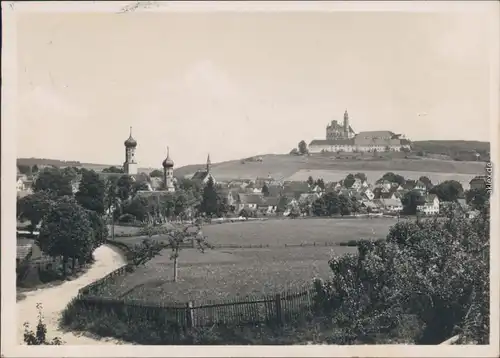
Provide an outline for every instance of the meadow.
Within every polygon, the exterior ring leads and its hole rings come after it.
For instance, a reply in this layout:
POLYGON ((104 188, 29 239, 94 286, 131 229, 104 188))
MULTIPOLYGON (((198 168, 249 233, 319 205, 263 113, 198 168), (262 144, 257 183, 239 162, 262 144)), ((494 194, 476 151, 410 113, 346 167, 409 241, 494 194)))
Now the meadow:
MULTIPOLYGON (((382 155, 382 158, 374 158, 366 154, 361 157, 355 153, 349 153, 349 158, 337 159, 337 154, 329 153, 328 155, 316 154, 309 156, 277 155, 262 155, 263 162, 249 161, 244 163, 240 160, 236 160, 212 164, 212 174, 219 180, 244 179, 253 179, 270 175, 274 178, 286 180, 304 180, 293 177, 297 172, 319 170, 327 172, 344 172, 343 178, 349 172, 372 172, 384 173, 389 171, 398 172, 415 172, 414 175, 431 175, 435 173, 468 174, 473 176, 484 173, 485 163, 422 158, 400 158, 400 153, 390 153, 382 155)), ((196 170, 205 167, 201 165, 190 165, 176 168, 174 172, 177 177, 191 176, 196 170)))
MULTIPOLYGON (((202 253, 194 249, 181 250, 178 269, 179 281, 173 282, 173 263, 170 259, 170 250, 164 250, 161 255, 148 262, 131 273, 118 277, 106 285, 103 294, 118 298, 137 299, 163 303, 202 302, 219 302, 229 299, 248 297, 258 297, 288 290, 298 290, 311 284, 313 278, 317 277, 328 278, 330 274, 328 260, 333 256, 357 251, 355 247, 331 246, 348 240, 385 237, 395 220, 391 219, 301 219, 296 220, 275 220, 215 225, 210 225, 203 228, 207 241, 214 245, 231 244, 261 244, 270 246, 262 248, 210 249, 202 253), (308 244, 316 243, 316 246, 288 246, 287 245, 308 244)), ((123 238, 129 242, 132 238, 123 238)))

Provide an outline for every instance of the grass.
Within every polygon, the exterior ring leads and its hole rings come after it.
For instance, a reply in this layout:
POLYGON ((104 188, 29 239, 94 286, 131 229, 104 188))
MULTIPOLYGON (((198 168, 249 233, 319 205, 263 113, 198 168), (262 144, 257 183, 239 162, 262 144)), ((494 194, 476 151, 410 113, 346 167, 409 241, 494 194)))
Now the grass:
MULTIPOLYGON (((417 172, 419 176, 431 173, 470 174, 484 173, 484 162, 465 162, 425 158, 413 159, 399 158, 400 153, 391 153, 392 157, 381 153, 384 158, 371 158, 367 154, 365 159, 336 159, 336 152, 330 156, 318 154, 307 157, 287 155, 262 155, 263 162, 247 162, 243 164, 238 160, 216 163, 212 164, 212 173, 216 179, 223 180, 243 178, 252 179, 259 177, 267 177, 269 173, 273 178, 291 180, 296 172, 311 170, 338 171, 344 172, 363 172, 367 174, 372 171, 381 172, 393 171, 398 172, 402 171, 417 172)), ((175 175, 179 177, 190 175, 203 166, 197 165, 191 165, 175 169, 175 175)))
MULTIPOLYGON (((272 294, 288 289, 295 290, 310 284, 314 277, 327 278, 331 272, 327 262, 332 256, 356 251, 356 247, 340 246, 340 244, 350 240, 385 237, 395 220, 387 219, 317 219, 313 220, 275 220, 206 226, 203 230, 211 244, 261 244, 270 246, 262 249, 214 249, 201 253, 193 249, 186 249, 180 252, 179 269, 179 282, 173 283, 173 263, 167 250, 132 273, 117 278, 105 288, 105 294, 114 297, 123 297, 160 302, 219 301, 231 298, 272 294), (316 242, 317 246, 285 247, 286 245, 316 242), (325 243, 333 243, 339 245, 325 247, 325 243)), ((120 238, 123 242, 133 243, 134 238, 120 238)))
POLYGON ((339 246, 334 248, 315 247, 293 248, 251 249, 212 250, 201 253, 192 249, 181 251, 178 270, 179 282, 173 282, 173 263, 169 258, 169 253, 166 249, 162 255, 155 258, 133 272, 117 278, 105 288, 104 294, 113 297, 146 300, 150 302, 179 303, 190 301, 205 303, 209 301, 217 302, 240 297, 269 295, 289 289, 299 289, 311 283, 314 277, 328 277, 329 273, 328 260, 335 254, 339 255, 349 252, 355 252, 356 248, 339 246))

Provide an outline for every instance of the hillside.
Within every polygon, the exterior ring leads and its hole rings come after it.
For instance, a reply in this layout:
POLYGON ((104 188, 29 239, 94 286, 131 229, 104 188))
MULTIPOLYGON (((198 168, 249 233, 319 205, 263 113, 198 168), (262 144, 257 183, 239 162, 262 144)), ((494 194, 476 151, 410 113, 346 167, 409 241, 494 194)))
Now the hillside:
MULTIPOLYGON (((17 158, 17 165, 30 166, 36 165, 39 166, 53 166, 61 168, 62 167, 70 167, 85 168, 90 170, 101 171, 106 168, 113 166, 119 167, 122 165, 112 164, 83 163, 78 161, 66 161, 54 159, 40 158, 17 158)), ((144 172, 148 173, 157 168, 138 168, 139 172, 144 172)))
MULTIPOLYGON (((310 175, 317 178, 322 177, 326 180, 336 180, 345 176, 345 172, 364 172, 375 177, 381 173, 389 171, 408 172, 414 172, 414 176, 426 175, 432 172, 435 180, 439 181, 462 175, 460 181, 466 182, 476 175, 484 173, 484 161, 489 159, 489 143, 472 141, 419 141, 413 142, 415 149, 413 154, 399 153, 348 153, 340 154, 334 153, 305 156, 279 155, 261 155, 262 161, 236 160, 212 164, 212 173, 218 180, 237 179, 252 179, 256 177, 265 177, 269 175, 277 179, 302 180, 310 175), (481 154, 481 162, 473 155, 476 151, 481 154), (425 156, 416 156, 419 151, 425 152, 425 156)), ((196 170, 205 168, 203 164, 197 164, 178 168, 173 172, 176 176, 181 177, 192 175, 196 170)))
MULTIPOLYGON (((399 153, 346 153, 340 154, 334 153, 305 156, 296 156, 285 154, 270 154, 261 156, 262 161, 252 160, 248 158, 217 163, 212 164, 213 175, 220 180, 235 179, 239 178, 246 179, 271 176, 277 179, 287 179, 302 180, 310 175, 317 178, 321 176, 325 179, 338 180, 335 178, 345 176, 345 172, 356 172, 360 171, 375 176, 382 172, 393 171, 419 173, 423 175, 427 173, 435 173, 436 178, 443 178, 447 175, 463 174, 464 181, 473 176, 484 173, 484 161, 489 159, 490 144, 486 142, 470 141, 417 141, 412 143, 414 149, 413 154, 399 153), (474 156, 476 152, 480 154, 480 161, 474 156), (424 156, 414 155, 420 152, 424 152, 424 156)), ((99 171, 113 165, 109 164, 83 163, 76 161, 67 161, 39 158, 18 158, 17 165, 53 165, 59 167, 71 166, 82 167, 99 171)), ((199 169, 204 169, 205 164, 194 164, 174 169, 174 174, 178 177, 190 176, 199 169)), ((140 172, 151 172, 154 168, 139 168, 140 172)))

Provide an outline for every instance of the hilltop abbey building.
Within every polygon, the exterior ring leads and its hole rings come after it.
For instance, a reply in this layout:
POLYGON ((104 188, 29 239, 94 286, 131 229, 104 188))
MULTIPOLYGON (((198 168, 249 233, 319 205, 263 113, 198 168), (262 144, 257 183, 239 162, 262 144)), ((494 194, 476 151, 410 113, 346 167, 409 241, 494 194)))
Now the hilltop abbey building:
POLYGON ((405 149, 410 149, 410 141, 406 139, 403 134, 396 134, 390 131, 365 131, 356 134, 350 125, 349 120, 349 115, 346 109, 344 116, 343 125, 334 120, 326 127, 326 139, 320 139, 312 140, 309 145, 309 153, 335 152, 369 152, 400 151, 405 149))

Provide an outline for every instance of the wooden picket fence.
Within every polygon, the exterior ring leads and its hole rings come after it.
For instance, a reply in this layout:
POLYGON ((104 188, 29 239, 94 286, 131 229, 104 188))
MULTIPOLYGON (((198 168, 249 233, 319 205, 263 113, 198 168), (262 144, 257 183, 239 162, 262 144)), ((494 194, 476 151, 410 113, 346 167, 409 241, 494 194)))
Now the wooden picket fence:
POLYGON ((95 281, 79 290, 79 296, 94 295, 98 294, 100 290, 101 286, 106 284, 113 279, 118 276, 125 275, 128 264, 126 264, 115 270, 111 272, 107 275, 98 280, 95 281))
POLYGON ((161 319, 174 323, 183 328, 203 327, 222 324, 227 325, 240 325, 260 323, 280 325, 300 319, 306 319, 313 309, 313 291, 311 286, 295 292, 286 292, 261 298, 249 297, 227 300, 223 302, 198 304, 194 302, 188 302, 184 304, 157 304, 145 301, 129 299, 119 299, 98 296, 87 290, 87 294, 80 293, 78 299, 80 303, 90 308, 98 309, 105 312, 137 317, 149 317, 153 319, 161 319))

